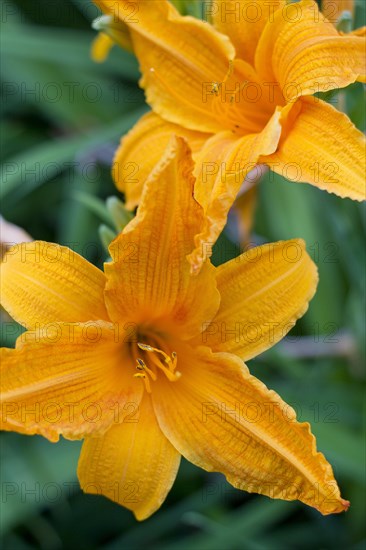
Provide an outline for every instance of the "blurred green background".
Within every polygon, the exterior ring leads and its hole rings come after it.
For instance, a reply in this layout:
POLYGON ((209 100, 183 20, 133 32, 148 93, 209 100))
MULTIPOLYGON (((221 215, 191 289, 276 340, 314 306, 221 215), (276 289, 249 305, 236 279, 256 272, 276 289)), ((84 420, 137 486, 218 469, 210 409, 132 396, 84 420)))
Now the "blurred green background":
MULTIPOLYGON (((258 243, 303 236, 320 272, 320 286, 308 312, 285 341, 248 364, 252 372, 276 391, 297 410, 300 421, 310 421, 319 446, 332 464, 344 497, 352 501, 348 514, 326 517, 301 504, 276 501, 232 489, 219 474, 207 474, 184 461, 168 500, 153 517, 141 524, 135 521, 131 513, 101 497, 82 495, 75 476, 80 443, 64 441, 54 445, 41 438, 1 433, 1 536, 4 550, 40 548, 46 550, 69 549, 141 549, 144 545, 161 550, 195 549, 199 550, 322 549, 362 549, 365 543, 364 392, 365 381, 364 358, 365 206, 341 199, 306 185, 297 185, 272 175, 261 181, 253 238, 258 243)), ((142 91, 137 87, 138 67, 133 56, 115 47, 106 63, 96 66, 89 57, 90 44, 95 35, 89 25, 99 12, 89 0, 2 0, 1 4, 2 42, 1 83, 2 174, 1 209, 6 219, 24 228, 34 238, 66 244, 101 267, 106 254, 97 235, 99 224, 109 222, 103 200, 117 194, 109 174, 113 153, 120 138, 146 110, 142 91)), ((360 83, 327 98, 346 111, 359 128, 365 129, 364 88, 360 83)), ((215 245, 214 262, 218 264, 240 253, 231 226, 215 245)), ((19 328, 3 315, 2 345, 12 346, 19 328)), ((180 2, 180 7, 200 16, 200 2, 180 2)), ((357 4, 356 27, 365 21, 365 1, 357 4)))

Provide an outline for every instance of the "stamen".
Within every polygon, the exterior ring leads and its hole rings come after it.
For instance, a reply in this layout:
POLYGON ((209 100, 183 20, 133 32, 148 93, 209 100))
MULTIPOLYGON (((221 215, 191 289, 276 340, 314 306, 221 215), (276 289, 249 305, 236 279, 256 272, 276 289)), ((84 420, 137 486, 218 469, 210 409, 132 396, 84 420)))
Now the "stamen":
POLYGON ((139 358, 136 359, 137 362, 136 369, 140 371, 146 371, 151 377, 155 382, 157 378, 155 373, 150 369, 147 366, 143 360, 139 358))
POLYGON ((146 366, 146 365, 142 359, 138 358, 136 359, 138 360, 136 360, 138 364, 136 365, 136 369, 140 370, 144 370, 146 366))
POLYGON ((177 354, 174 350, 172 353, 172 355, 173 363, 171 369, 173 373, 177 365, 177 354))
POLYGON ((153 355, 152 355, 151 359, 156 366, 161 370, 163 371, 166 376, 167 376, 168 380, 173 382, 177 380, 177 378, 176 373, 175 373, 170 369, 164 366, 160 360, 159 362, 159 359, 153 355))
POLYGON ((144 382, 145 388, 148 393, 151 393, 151 387, 149 378, 144 374, 142 373, 137 373, 133 375, 136 378, 140 378, 144 382))
POLYGON ((153 350, 152 346, 148 345, 149 344, 138 343, 138 347, 143 350, 146 351, 153 351, 153 350))
MULTIPOLYGON (((138 347, 144 351, 149 352, 153 352, 150 358, 154 365, 164 372, 168 379, 168 380, 173 382, 180 378, 181 374, 180 372, 174 372, 177 365, 177 353, 174 351, 172 352, 171 357, 161 350, 150 345, 142 343, 137 343, 138 347), (163 365, 162 360, 156 357, 155 353, 160 355, 164 358, 164 362, 169 366, 167 367, 163 365)), ((157 377, 156 374, 147 367, 145 363, 142 359, 137 359, 137 366, 138 370, 143 370, 149 373, 152 379, 156 381, 157 377)))
POLYGON ((138 343, 138 347, 143 350, 146 351, 151 352, 155 352, 162 355, 167 363, 171 363, 171 359, 166 353, 159 349, 146 344, 138 343))

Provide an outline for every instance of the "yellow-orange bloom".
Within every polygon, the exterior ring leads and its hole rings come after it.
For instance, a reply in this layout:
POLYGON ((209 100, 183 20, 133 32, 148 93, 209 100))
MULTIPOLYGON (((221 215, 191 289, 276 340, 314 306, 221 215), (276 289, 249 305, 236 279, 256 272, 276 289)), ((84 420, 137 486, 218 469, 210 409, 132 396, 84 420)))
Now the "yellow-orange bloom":
MULTIPOLYGON (((122 142, 115 159, 114 175, 117 187, 126 194, 128 207, 133 208, 138 203, 142 187, 147 175, 165 147, 172 132, 187 138, 195 155, 197 182, 195 193, 207 216, 207 223, 200 237, 200 242, 214 241, 226 222, 226 217, 247 173, 258 163, 265 163, 273 170, 294 181, 307 182, 340 196, 360 200, 365 199, 365 139, 346 116, 313 94, 345 87, 356 81, 365 79, 365 40, 362 29, 343 35, 320 13, 315 0, 303 0, 294 4, 286 4, 285 0, 254 3, 250 0, 214 0, 206 5, 212 24, 180 15, 170 3, 164 0, 137 0, 134 4, 137 8, 133 17, 128 13, 131 9, 128 3, 111 0, 96 0, 97 4, 128 28, 142 74, 141 85, 154 112, 143 117, 122 142), (137 169, 131 174, 132 163, 137 169)), ((192 266, 199 269, 203 258, 200 243, 191 257, 192 266)))
POLYGON ((104 273, 67 248, 43 242, 25 243, 9 250, 1 267, 2 300, 9 313, 28 329, 17 341, 16 349, 2 349, 1 380, 2 428, 28 434, 40 434, 55 442, 60 434, 69 439, 85 438, 77 471, 83 491, 104 495, 133 511, 138 519, 144 519, 158 509, 174 482, 181 455, 206 470, 223 472, 235 487, 287 500, 298 499, 326 514, 345 511, 350 503, 341 498, 331 467, 317 449, 308 423, 297 423, 294 410, 251 374, 243 363, 276 343, 305 311, 318 283, 316 269, 300 239, 261 246, 215 269, 207 260, 198 276, 191 276, 187 257, 204 222, 203 210, 193 197, 193 164, 188 147, 182 138, 174 138, 164 157, 147 180, 137 215, 110 245, 112 261, 105 264, 104 273))

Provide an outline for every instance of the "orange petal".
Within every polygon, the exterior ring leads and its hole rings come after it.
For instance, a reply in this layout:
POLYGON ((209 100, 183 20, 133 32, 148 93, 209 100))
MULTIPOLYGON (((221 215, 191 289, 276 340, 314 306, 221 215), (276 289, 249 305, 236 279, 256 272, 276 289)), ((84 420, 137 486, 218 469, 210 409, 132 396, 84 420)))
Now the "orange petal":
POLYGON ((207 217, 205 225, 196 240, 196 248, 189 257, 194 271, 199 271, 202 264, 211 251, 213 245, 226 223, 228 213, 236 197, 247 174, 255 167, 260 156, 264 154, 270 154, 276 150, 280 137, 283 124, 292 109, 292 104, 282 109, 278 107, 262 132, 258 134, 252 134, 241 137, 229 132, 222 132, 214 136, 207 141, 196 161, 197 180, 195 188, 195 195, 198 201, 204 208, 207 217))
POLYGON ((255 51, 262 32, 267 22, 272 19, 274 14, 277 9, 282 9, 286 4, 286 0, 275 0, 275 2, 253 2, 253 0, 215 0, 207 7, 208 15, 212 15, 212 22, 217 30, 229 36, 236 50, 237 57, 253 65, 255 51))
POLYGON ((69 439, 79 439, 90 433, 102 433, 114 423, 120 422, 122 413, 128 414, 128 403, 139 403, 142 391, 142 385, 133 375, 135 370, 127 350, 116 343, 115 327, 109 323, 100 322, 78 323, 55 323, 45 325, 42 330, 27 332, 18 338, 16 350, 1 348, 1 396, 2 428, 29 434, 40 434, 52 441, 57 441, 60 434, 69 439))
POLYGON ((187 459, 205 470, 223 472, 230 483, 240 489, 286 500, 299 500, 317 509, 323 514, 337 513, 348 509, 349 503, 341 498, 331 467, 322 454, 316 451, 315 439, 310 432, 309 423, 297 423, 295 411, 274 392, 269 390, 258 380, 252 376, 240 360, 231 354, 221 353, 214 354, 206 348, 197 348, 186 352, 181 378, 177 383, 166 382, 162 379, 154 388, 153 403, 161 429, 179 452, 187 459))
POLYGON ((301 110, 293 125, 284 133, 277 151, 268 157, 261 159, 274 171, 284 175, 292 181, 308 182, 317 187, 336 194, 341 197, 348 197, 358 201, 365 200, 366 196, 365 175, 366 171, 365 160, 365 137, 353 124, 346 115, 340 112, 330 105, 317 98, 307 97, 300 100, 301 110))
POLYGON ((175 124, 167 122, 151 111, 143 116, 126 136, 122 138, 120 146, 117 150, 113 165, 113 175, 117 188, 125 193, 127 209, 132 210, 140 203, 143 185, 151 171, 161 158, 173 134, 184 137, 188 142, 193 153, 197 152, 211 135, 187 129, 175 124))
POLYGON ((29 328, 55 321, 81 322, 91 320, 110 320, 105 307, 103 294, 105 283, 105 276, 101 271, 70 249, 56 244, 39 241, 18 244, 11 248, 5 256, 1 265, 1 281, 2 305, 16 321, 29 328))
POLYGON ((212 116, 210 107, 214 95, 204 93, 204 88, 215 82, 222 82, 229 68, 229 61, 235 57, 235 51, 227 37, 222 35, 207 23, 188 16, 182 17, 170 2, 164 1, 139 0, 133 3, 109 1, 101 2, 106 10, 113 11, 118 18, 129 26, 135 53, 139 61, 142 74, 141 85, 146 91, 147 101, 157 113, 165 119, 191 129, 207 132, 213 132, 220 129, 220 123, 212 116), (131 14, 132 4, 136 9, 136 13, 131 14))
POLYGON ((279 82, 287 101, 292 101, 297 97, 347 86, 359 79, 363 79, 366 73, 365 58, 365 39, 351 34, 340 35, 332 24, 324 18, 318 10, 317 4, 312 0, 302 0, 298 3, 287 6, 285 16, 282 10, 274 15, 273 23, 268 23, 261 37, 256 54, 256 68, 264 80, 279 82))
POLYGON ((78 466, 78 475, 82 489, 87 493, 100 494, 133 511, 138 520, 146 519, 161 506, 173 484, 179 467, 180 455, 162 433, 157 423, 149 395, 145 394, 136 413, 124 423, 114 426, 102 437, 87 437, 83 445, 78 466))
POLYGON ((217 270, 217 282, 221 297, 220 309, 212 322, 206 324, 206 329, 199 338, 194 339, 197 345, 207 345, 215 351, 225 351, 234 353, 247 361, 271 347, 284 337, 308 308, 308 303, 314 295, 318 280, 316 267, 306 252, 305 244, 301 239, 282 241, 257 247, 222 265, 217 270))
POLYGON ((201 229, 204 219, 203 211, 193 197, 194 178, 192 174, 193 164, 188 146, 183 139, 174 137, 164 156, 146 181, 140 205, 136 217, 112 243, 109 249, 114 262, 105 264, 105 272, 107 277, 106 294, 106 303, 112 319, 117 321, 123 317, 139 324, 145 323, 146 319, 170 330, 177 330, 183 339, 201 331, 202 323, 215 315, 219 304, 219 296, 216 287, 213 265, 207 264, 199 277, 191 277, 189 264, 186 258, 193 248, 195 236, 201 229))

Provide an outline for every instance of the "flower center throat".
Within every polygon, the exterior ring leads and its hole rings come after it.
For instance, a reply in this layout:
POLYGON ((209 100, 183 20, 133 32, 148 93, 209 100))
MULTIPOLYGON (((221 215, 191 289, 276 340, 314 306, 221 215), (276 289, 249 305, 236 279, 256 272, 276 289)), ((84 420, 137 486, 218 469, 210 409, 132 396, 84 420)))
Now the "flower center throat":
POLYGON ((138 372, 133 376, 136 378, 140 378, 143 382, 148 393, 151 393, 151 384, 150 379, 155 382, 157 379, 157 375, 158 369, 162 371, 165 374, 169 381, 174 382, 178 380, 181 376, 180 372, 176 370, 177 364, 177 353, 173 351, 171 357, 163 351, 148 344, 138 342, 137 347, 147 353, 146 360, 139 357, 136 360, 136 369, 138 372))

